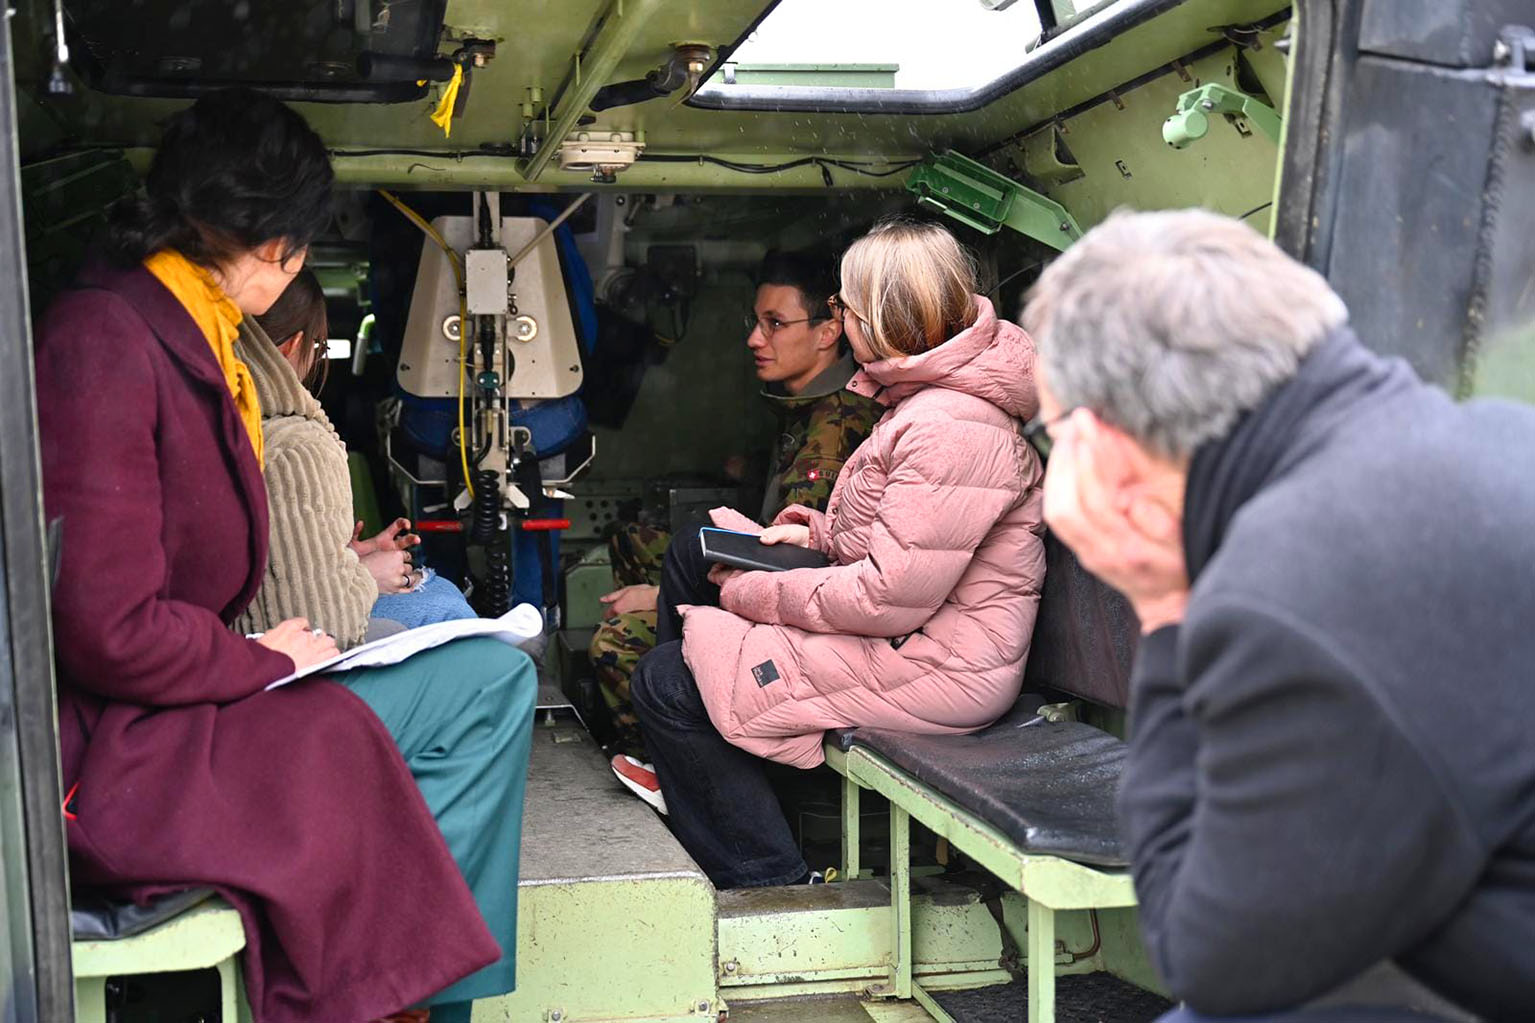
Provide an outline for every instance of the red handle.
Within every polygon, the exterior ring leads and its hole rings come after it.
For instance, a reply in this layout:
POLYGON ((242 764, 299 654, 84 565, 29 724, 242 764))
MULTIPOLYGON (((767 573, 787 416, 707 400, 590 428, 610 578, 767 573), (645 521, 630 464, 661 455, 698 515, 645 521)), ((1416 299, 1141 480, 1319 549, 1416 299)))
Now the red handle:
MULTIPOLYGON (((563 531, 571 528, 572 522, 569 518, 545 518, 541 519, 525 519, 520 524, 520 528, 525 531, 536 532, 563 531)), ((421 533, 462 533, 463 524, 457 520, 433 520, 415 522, 414 530, 421 533)))

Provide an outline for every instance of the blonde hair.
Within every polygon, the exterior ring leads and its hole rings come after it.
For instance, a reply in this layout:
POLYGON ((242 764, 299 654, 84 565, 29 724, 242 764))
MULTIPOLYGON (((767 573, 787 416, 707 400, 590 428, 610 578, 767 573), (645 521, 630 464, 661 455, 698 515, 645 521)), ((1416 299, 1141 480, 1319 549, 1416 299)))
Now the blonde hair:
POLYGON ((881 359, 918 354, 935 347, 972 325, 975 318, 976 267, 973 259, 948 230, 937 224, 895 220, 881 223, 851 245, 841 260, 841 293, 845 303, 867 327, 868 344, 881 359))

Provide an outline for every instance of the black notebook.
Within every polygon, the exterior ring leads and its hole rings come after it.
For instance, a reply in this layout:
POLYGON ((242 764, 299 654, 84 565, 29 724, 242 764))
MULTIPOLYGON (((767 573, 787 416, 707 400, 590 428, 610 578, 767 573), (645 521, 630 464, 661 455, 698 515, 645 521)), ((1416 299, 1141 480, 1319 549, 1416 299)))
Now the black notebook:
POLYGON ((699 532, 703 556, 706 560, 748 570, 781 571, 806 568, 824 568, 830 565, 829 559, 821 552, 787 543, 765 545, 753 534, 704 526, 699 532))

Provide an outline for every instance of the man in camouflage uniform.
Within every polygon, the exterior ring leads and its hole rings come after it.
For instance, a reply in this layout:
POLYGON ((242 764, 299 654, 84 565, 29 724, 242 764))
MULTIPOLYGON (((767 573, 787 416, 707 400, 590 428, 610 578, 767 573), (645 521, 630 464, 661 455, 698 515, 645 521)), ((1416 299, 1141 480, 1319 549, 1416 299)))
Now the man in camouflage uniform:
MULTIPOLYGON (((779 419, 779 438, 771 456, 760 521, 768 524, 782 508, 795 503, 823 510, 845 461, 871 430, 884 409, 875 401, 843 389, 858 368, 843 342, 841 324, 826 303, 837 284, 832 264, 804 254, 770 253, 761 270, 753 311, 746 316, 747 346, 753 356, 758 378, 765 382, 763 394, 779 419)), ((598 627, 588 652, 618 735, 609 750, 648 761, 629 698, 629 678, 639 658, 655 646, 656 604, 662 559, 671 537, 665 530, 631 523, 611 539, 614 576, 621 588, 602 597, 612 615, 598 627)))

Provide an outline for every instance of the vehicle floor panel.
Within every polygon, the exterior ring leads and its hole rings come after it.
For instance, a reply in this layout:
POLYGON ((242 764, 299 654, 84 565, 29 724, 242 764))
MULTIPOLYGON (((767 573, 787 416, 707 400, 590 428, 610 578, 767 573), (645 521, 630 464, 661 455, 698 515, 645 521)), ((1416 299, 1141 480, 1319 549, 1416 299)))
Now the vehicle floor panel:
MULTIPOLYGON (((1057 976, 1055 1015, 1056 1023, 1150 1023, 1173 1007, 1173 1002, 1105 973, 1057 976)), ((1015 1023, 1026 1018, 1028 998, 1026 984, 1022 979, 1011 983, 961 991, 933 991, 932 996, 947 1013, 965 1023, 1015 1023)))
POLYGON ((806 1023, 813 1020, 817 1023, 931 1023, 931 1017, 918 1004, 888 1001, 864 1002, 852 995, 829 998, 798 998, 758 1002, 730 1002, 730 1023, 806 1023))
POLYGON ((616 782, 598 746, 578 723, 535 724, 529 778, 526 792, 521 864, 522 885, 556 880, 607 879, 659 874, 704 876, 654 812, 616 782))

